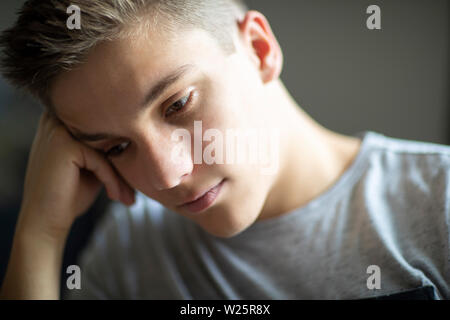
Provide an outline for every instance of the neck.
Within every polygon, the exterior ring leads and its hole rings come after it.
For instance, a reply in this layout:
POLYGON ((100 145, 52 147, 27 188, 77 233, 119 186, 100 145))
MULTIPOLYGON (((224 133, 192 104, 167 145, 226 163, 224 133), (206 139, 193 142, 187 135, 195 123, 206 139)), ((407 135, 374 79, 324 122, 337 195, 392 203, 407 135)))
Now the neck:
POLYGON ((333 185, 351 164, 358 153, 361 141, 357 138, 345 136, 331 131, 321 126, 305 113, 289 94, 280 80, 270 85, 266 93, 265 101, 271 105, 277 105, 275 112, 269 116, 280 124, 280 169, 270 189, 259 218, 261 220, 275 217, 301 207, 324 192, 333 185))

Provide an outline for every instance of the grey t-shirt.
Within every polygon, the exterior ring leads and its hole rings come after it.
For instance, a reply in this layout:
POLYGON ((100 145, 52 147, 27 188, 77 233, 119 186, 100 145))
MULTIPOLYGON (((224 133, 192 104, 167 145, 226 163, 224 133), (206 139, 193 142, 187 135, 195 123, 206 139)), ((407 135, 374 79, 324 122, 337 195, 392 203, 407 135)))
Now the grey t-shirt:
POLYGON ((66 298, 81 299, 360 299, 399 293, 428 286, 432 289, 432 297, 438 299, 450 299, 450 169, 450 147, 441 145, 390 138, 375 132, 364 132, 362 147, 353 163, 331 188, 304 206, 276 218, 257 222, 235 237, 224 239, 210 235, 193 222, 171 211, 142 194, 138 195, 136 203, 130 208, 115 203, 101 221, 80 261, 81 273, 81 290, 70 290, 66 298))

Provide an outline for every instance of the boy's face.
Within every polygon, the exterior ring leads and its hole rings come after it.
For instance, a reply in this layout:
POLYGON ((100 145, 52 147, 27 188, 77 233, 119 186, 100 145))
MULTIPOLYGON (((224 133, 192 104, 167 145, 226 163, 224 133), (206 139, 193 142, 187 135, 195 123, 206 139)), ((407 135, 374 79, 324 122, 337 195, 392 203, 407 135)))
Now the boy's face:
MULTIPOLYGON (((194 143, 202 143, 194 140, 194 121, 201 121, 203 133, 210 128, 218 129, 224 136, 228 129, 267 128, 276 109, 267 108, 260 94, 266 88, 257 66, 250 56, 251 49, 238 40, 235 54, 227 54, 210 34, 201 30, 182 31, 171 39, 164 37, 164 32, 101 44, 92 51, 85 64, 57 78, 52 89, 52 99, 57 115, 75 137, 81 134, 106 134, 106 137, 92 137, 100 140, 82 142, 101 151, 110 151, 108 158, 117 171, 131 187, 138 190, 172 210, 195 221, 207 231, 219 237, 229 237, 247 228, 257 217, 263 206, 270 188, 276 178, 276 174, 262 175, 260 167, 250 164, 220 164, 194 163, 194 143), (213 205, 199 213, 193 213, 180 205, 223 181, 222 187, 213 205), (190 131, 192 152, 188 152, 176 162, 171 160, 173 150, 181 141, 174 141, 172 134, 180 128, 190 131), (166 79, 166 86, 159 85, 162 79, 166 79)), ((203 140, 202 152, 212 142, 203 140)))

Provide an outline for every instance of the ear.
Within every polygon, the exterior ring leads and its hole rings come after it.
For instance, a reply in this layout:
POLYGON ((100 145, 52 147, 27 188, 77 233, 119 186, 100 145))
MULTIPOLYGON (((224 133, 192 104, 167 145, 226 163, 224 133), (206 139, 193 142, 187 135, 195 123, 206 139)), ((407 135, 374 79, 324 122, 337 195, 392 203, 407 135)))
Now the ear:
POLYGON ((259 12, 255 11, 248 11, 242 21, 239 22, 239 30, 244 46, 247 50, 252 61, 254 62, 260 73, 263 83, 267 83, 278 78, 281 73, 283 62, 283 57, 281 49, 277 41, 265 16, 259 12))

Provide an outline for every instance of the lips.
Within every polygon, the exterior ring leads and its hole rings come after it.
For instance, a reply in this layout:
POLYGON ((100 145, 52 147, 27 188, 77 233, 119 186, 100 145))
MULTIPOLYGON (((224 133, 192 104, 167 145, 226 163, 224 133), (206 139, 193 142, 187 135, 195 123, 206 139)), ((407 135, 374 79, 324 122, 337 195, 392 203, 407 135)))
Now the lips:
POLYGON ((185 209, 190 212, 193 213, 198 213, 206 209, 211 206, 219 194, 222 187, 225 181, 225 179, 223 179, 220 183, 215 186, 204 193, 200 196, 196 198, 194 198, 195 200, 187 202, 181 205, 180 208, 185 209))

